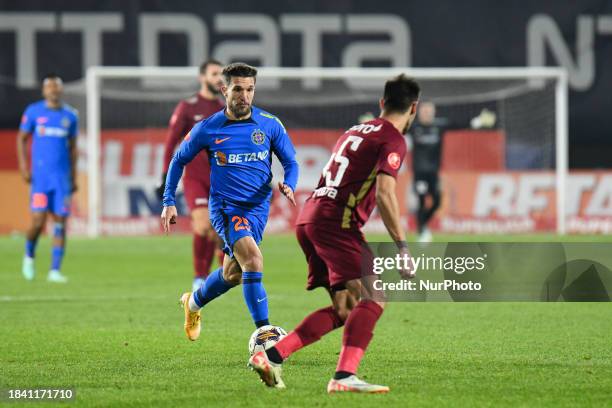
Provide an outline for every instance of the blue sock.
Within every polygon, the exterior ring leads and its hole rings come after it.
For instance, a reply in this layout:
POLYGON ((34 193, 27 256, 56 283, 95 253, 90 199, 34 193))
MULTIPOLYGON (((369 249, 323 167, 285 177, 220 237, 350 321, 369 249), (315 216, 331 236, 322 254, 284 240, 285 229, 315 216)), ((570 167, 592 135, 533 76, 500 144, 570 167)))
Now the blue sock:
POLYGON ((53 236, 57 239, 61 239, 62 243, 61 245, 53 245, 52 250, 52 259, 51 270, 60 270, 61 265, 64 254, 64 225, 60 223, 56 223, 54 226, 53 236))
POLYGON ((62 246, 54 246, 52 249, 52 258, 51 269, 54 270, 60 270, 61 264, 64 254, 64 247, 62 246))
POLYGON ((193 299, 198 306, 202 307, 217 297, 225 293, 234 286, 225 281, 222 275, 222 268, 219 267, 207 277, 203 285, 198 290, 193 293, 193 299))
POLYGON ((37 246, 37 240, 27 240, 26 238, 25 248, 25 252, 27 257, 32 258, 34 258, 35 254, 36 244, 37 246))
POLYGON ((256 326, 259 327, 269 324, 268 317, 268 303, 266 291, 262 283, 263 272, 243 272, 242 276, 243 290, 243 296, 256 326))

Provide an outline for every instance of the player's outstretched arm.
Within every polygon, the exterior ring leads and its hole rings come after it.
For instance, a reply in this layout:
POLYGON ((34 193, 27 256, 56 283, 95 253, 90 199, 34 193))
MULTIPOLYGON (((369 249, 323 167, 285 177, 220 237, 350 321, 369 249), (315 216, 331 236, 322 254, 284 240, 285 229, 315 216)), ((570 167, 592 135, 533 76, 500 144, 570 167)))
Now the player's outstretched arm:
MULTIPOLYGON (((389 234, 398 246, 401 255, 410 255, 408 249, 405 238, 405 233, 401 223, 399 205, 396 195, 396 179, 392 176, 385 173, 378 173, 376 183, 376 202, 384 224, 389 234)), ((408 278, 414 277, 414 271, 410 270, 403 270, 399 272, 403 277, 408 278)))
POLYGON ((284 182, 278 184, 279 190, 283 195, 289 199, 291 203, 295 206, 296 204, 294 196, 294 192, 297 184, 299 173, 299 166, 295 157, 296 153, 295 149, 283 125, 277 119, 278 125, 278 132, 272 140, 272 149, 284 168, 284 182))
POLYGON ((185 165, 192 161, 199 152, 207 147, 207 135, 203 127, 206 121, 197 124, 187 135, 174 156, 171 161, 166 179, 163 200, 164 209, 162 213, 162 219, 165 231, 169 232, 169 225, 175 223, 177 211, 175 198, 176 190, 184 169, 185 165))
POLYGON ((24 180, 29 184, 31 180, 31 175, 30 171, 28 167, 27 154, 27 142, 30 136, 30 133, 19 129, 17 136, 17 155, 19 167, 20 172, 24 180))

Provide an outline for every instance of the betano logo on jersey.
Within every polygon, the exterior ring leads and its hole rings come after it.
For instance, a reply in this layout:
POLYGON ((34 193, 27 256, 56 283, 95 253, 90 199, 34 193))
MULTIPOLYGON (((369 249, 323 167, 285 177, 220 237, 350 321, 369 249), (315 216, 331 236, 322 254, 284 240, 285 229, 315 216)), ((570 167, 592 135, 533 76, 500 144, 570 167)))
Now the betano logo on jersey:
POLYGON ((59 127, 55 127, 40 125, 36 126, 36 131, 39 136, 56 137, 60 138, 67 137, 68 135, 68 130, 64 128, 59 127))
POLYGON ((214 156, 216 160, 217 165, 224 166, 229 163, 231 164, 244 163, 258 161, 263 161, 267 159, 270 152, 266 150, 258 152, 238 153, 233 153, 227 154, 220 151, 215 152, 214 156))

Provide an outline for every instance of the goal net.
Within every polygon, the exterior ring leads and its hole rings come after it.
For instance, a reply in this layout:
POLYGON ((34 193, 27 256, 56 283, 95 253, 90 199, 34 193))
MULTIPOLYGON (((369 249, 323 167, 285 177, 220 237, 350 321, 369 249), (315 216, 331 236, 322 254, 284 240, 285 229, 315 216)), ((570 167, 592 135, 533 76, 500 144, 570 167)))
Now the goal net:
MULTIPOLYGON (((440 177, 441 206, 431 223, 431 229, 448 233, 492 233, 565 232, 565 199, 567 168, 567 79, 564 71, 556 68, 463 68, 425 69, 405 68, 262 68, 259 72, 254 104, 278 116, 286 127, 295 145, 301 170, 297 191, 298 202, 302 202, 314 188, 336 140, 343 131, 371 115, 378 116, 378 103, 386 79, 401 73, 419 80, 423 98, 436 104, 437 117, 452 125, 444 131, 440 177)), ((129 67, 91 67, 87 73, 86 90, 67 88, 67 100, 79 109, 86 128, 87 198, 74 222, 76 229, 94 236, 102 234, 158 234, 161 203, 155 192, 161 178, 163 145, 169 119, 176 103, 198 91, 197 68, 129 67)), ((411 152, 398 177, 398 193, 405 223, 414 231, 415 200, 411 152)), ((297 210, 287 205, 286 200, 273 200, 268 228, 269 232, 291 230, 297 210)), ((374 214, 367 227, 371 231, 384 231, 379 215, 374 214)), ((186 216, 187 210, 179 189, 178 211, 186 216)), ((282 168, 274 162, 274 176, 282 179, 282 168)), ((184 220, 180 225, 186 229, 190 225, 184 220)))

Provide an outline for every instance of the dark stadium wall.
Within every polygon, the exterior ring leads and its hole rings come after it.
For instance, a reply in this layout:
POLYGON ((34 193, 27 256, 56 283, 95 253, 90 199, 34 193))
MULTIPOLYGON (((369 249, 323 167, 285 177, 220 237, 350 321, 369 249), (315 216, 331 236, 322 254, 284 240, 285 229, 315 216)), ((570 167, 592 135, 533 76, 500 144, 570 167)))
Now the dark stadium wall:
POLYGON ((440 67, 453 66, 525 66, 562 65, 568 69, 570 76, 570 163, 572 167, 612 167, 612 146, 609 91, 612 85, 612 44, 612 2, 585 0, 578 2, 539 1, 525 2, 491 2, 486 0, 422 2, 374 2, 362 0, 296 2, 260 1, 236 1, 225 3, 206 1, 121 1, 65 0, 60 10, 53 2, 30 0, 14 1, 0 0, 0 128, 15 128, 25 105, 38 97, 37 80, 46 72, 58 72, 69 82, 80 81, 88 65, 195 65, 209 55, 225 61, 243 59, 258 65, 303 66, 390 66, 440 67))

